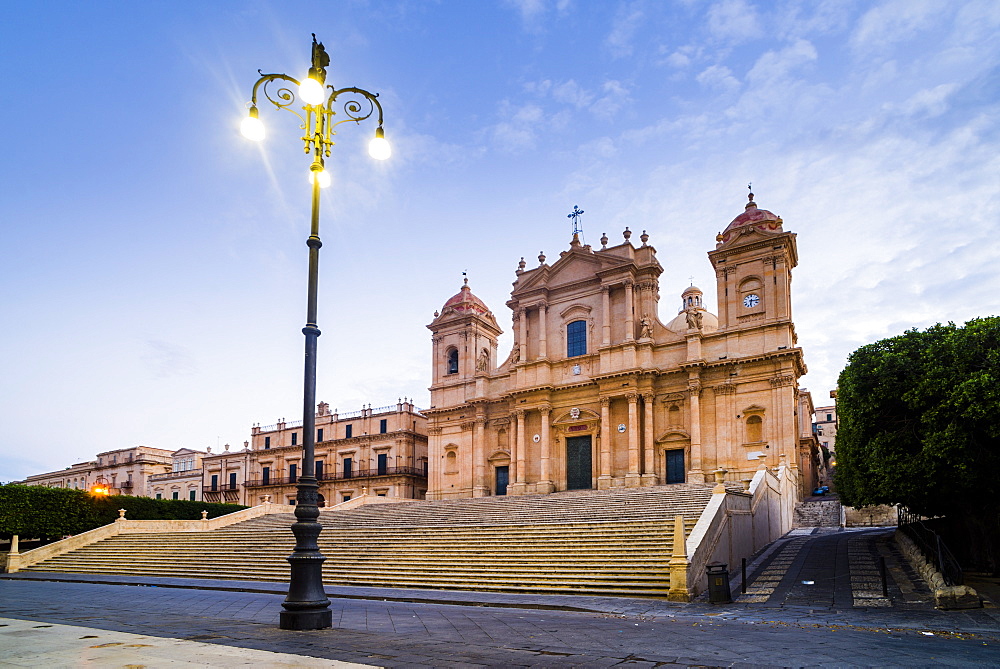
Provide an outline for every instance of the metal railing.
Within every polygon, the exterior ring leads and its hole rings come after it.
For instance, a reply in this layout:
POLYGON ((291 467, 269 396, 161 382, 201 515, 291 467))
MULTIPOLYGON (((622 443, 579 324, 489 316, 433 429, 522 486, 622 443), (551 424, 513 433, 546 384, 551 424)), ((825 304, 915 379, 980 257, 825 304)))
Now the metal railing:
POLYGON ((239 490, 239 484, 220 483, 215 486, 207 485, 209 486, 203 486, 203 493, 228 491, 235 490, 239 490))
POLYGON ((927 560, 934 565, 942 575, 946 584, 952 586, 964 584, 964 574, 962 568, 957 560, 941 539, 940 535, 925 525, 923 517, 900 506, 897 511, 897 522, 899 529, 905 533, 915 544, 927 560))
MULTIPOLYGON (((384 476, 410 475, 414 476, 425 477, 424 469, 420 468, 407 466, 367 469, 356 469, 348 473, 342 472, 324 472, 317 477, 317 481, 326 481, 374 478, 384 476)), ((296 484, 298 478, 272 476, 267 479, 248 479, 243 485, 248 488, 296 484)))

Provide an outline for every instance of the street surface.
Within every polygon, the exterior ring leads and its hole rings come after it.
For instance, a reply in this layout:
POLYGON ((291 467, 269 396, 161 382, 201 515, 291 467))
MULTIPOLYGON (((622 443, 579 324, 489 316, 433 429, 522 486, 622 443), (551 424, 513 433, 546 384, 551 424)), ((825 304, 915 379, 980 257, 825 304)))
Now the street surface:
MULTIPOLYGON (((650 599, 488 594, 471 592, 331 587, 334 629, 315 632, 293 632, 276 629, 283 593, 282 584, 50 574, 32 574, 30 578, 60 578, 66 581, 29 580, 16 574, 0 579, 0 617, 59 624, 239 648, 390 667, 527 666, 537 667, 682 666, 1000 666, 1000 609, 946 612, 933 610, 926 590, 900 562, 884 530, 861 532, 795 533, 774 545, 751 566, 747 595, 734 582, 735 603, 715 606, 703 601, 683 605, 650 599), (870 566, 877 555, 886 556, 890 577, 889 598, 882 597, 880 580, 874 588, 870 566)), ((6 659, 22 651, 31 634, 41 635, 51 628, 22 628, 17 636, 0 632, 0 666, 16 666, 6 659)), ((146 666, 165 666, 148 660, 146 666)))

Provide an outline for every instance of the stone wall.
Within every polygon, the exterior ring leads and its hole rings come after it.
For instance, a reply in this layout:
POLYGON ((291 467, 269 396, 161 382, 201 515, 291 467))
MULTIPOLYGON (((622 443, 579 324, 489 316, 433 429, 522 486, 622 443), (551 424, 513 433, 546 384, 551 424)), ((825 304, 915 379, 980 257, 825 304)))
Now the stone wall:
POLYGON ((793 526, 797 528, 804 527, 839 527, 841 523, 841 505, 838 499, 833 499, 802 502, 796 505, 794 516, 793 526))

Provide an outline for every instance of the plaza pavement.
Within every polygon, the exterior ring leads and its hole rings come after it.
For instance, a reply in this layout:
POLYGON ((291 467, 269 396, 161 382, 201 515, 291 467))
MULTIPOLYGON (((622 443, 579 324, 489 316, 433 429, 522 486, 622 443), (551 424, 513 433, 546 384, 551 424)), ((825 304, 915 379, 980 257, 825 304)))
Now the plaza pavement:
POLYGON ((929 592, 899 555, 888 531, 796 530, 769 547, 750 564, 747 593, 733 580, 734 603, 714 606, 703 599, 687 604, 643 598, 500 594, 460 591, 366 588, 326 585, 332 600, 333 630, 296 632, 276 629, 286 586, 278 583, 21 572, 1 577, 0 581, 0 666, 249 666, 350 666, 333 662, 393 667, 487 667, 732 666, 1000 666, 1000 608, 945 612, 934 610, 929 592), (889 575, 889 597, 883 597, 877 574, 877 557, 885 557, 889 575))

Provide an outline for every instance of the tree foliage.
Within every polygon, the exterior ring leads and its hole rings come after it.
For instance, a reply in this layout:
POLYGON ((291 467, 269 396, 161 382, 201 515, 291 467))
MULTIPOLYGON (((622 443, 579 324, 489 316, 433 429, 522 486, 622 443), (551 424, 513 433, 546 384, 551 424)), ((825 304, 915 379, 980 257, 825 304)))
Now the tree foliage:
POLYGON ((838 381, 837 488, 844 502, 853 506, 900 503, 915 512, 927 516, 945 515, 987 530, 997 524, 1000 508, 1000 316, 970 320, 964 327, 939 324, 924 331, 910 330, 901 335, 861 347, 851 355, 838 381))
POLYGON ((163 519, 200 520, 202 510, 208 511, 208 517, 212 518, 246 508, 238 505, 199 502, 186 500, 158 500, 144 497, 124 496, 95 496, 81 490, 10 484, 0 486, 0 538, 16 534, 24 538, 52 539, 81 533, 112 522, 118 517, 118 509, 126 509, 126 517, 133 520, 156 520, 163 519))

